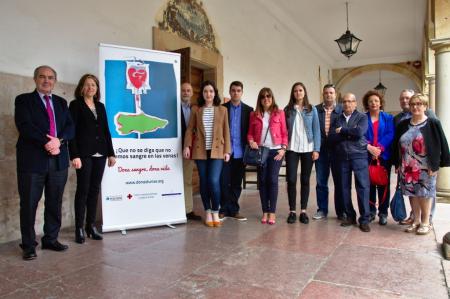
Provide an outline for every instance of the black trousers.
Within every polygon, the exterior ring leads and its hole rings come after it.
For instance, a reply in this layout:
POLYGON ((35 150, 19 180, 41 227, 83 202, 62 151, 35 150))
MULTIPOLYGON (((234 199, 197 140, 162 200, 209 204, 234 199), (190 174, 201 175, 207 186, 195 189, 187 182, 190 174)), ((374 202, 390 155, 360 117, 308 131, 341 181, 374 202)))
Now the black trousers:
POLYGON ((286 172, 287 186, 289 205, 291 211, 296 211, 296 196, 297 172, 299 161, 301 162, 300 185, 301 189, 300 193, 301 203, 301 209, 306 209, 308 202, 310 190, 310 178, 313 165, 312 152, 302 153, 298 153, 291 151, 287 151, 285 156, 286 166, 286 172))
POLYGON ((222 170, 221 179, 221 192, 222 192, 220 208, 220 213, 222 213, 226 216, 234 216, 239 213, 240 207, 238 203, 242 190, 242 185, 244 174, 245 168, 242 157, 236 159, 232 156, 229 162, 224 162, 222 170))
POLYGON ((81 168, 76 170, 77 178, 77 184, 75 198, 75 223, 77 228, 82 228, 84 224, 84 218, 86 213, 86 225, 91 225, 95 222, 97 206, 98 196, 106 162, 106 156, 100 157, 91 157, 81 158, 82 166, 81 168))
POLYGON ((68 176, 68 172, 67 168, 63 170, 57 170, 57 161, 53 158, 49 158, 49 171, 42 173, 30 173, 18 172, 17 176, 18 180, 18 188, 20 199, 20 223, 22 239, 21 247, 24 249, 33 248, 37 246, 35 230, 34 227, 37 207, 43 193, 45 194, 44 227, 44 235, 42 238, 42 243, 50 243, 57 240, 61 225, 61 214, 62 200, 64 189, 68 176))

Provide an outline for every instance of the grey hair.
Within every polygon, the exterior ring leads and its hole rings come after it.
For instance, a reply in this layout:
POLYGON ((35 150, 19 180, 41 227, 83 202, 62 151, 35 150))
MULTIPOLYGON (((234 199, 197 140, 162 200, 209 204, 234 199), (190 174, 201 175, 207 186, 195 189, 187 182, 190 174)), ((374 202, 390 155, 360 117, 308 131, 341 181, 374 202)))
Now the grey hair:
POLYGON ((34 76, 32 77, 36 80, 40 70, 43 69, 49 69, 54 73, 55 79, 56 81, 57 77, 57 72, 51 67, 47 65, 40 65, 42 66, 38 66, 34 71, 34 76))
POLYGON ((401 93, 406 92, 411 93, 413 96, 415 93, 416 92, 412 89, 403 89, 401 92, 401 93))

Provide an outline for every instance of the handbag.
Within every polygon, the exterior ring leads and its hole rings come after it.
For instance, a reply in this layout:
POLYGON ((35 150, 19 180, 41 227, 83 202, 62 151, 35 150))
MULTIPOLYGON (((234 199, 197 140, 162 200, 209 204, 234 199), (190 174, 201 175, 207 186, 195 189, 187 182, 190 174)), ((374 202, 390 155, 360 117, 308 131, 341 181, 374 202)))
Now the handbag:
POLYGON ((380 163, 379 159, 378 158, 376 159, 371 161, 370 165, 369 166, 369 173, 370 183, 373 185, 381 186, 385 186, 389 184, 388 175, 387 171, 386 170, 380 163))
POLYGON ((404 199, 401 188, 400 187, 398 183, 397 186, 396 191, 391 201, 390 206, 391 214, 394 220, 397 222, 404 220, 407 216, 404 200, 404 199))
POLYGON ((260 146, 256 149, 251 148, 249 145, 246 145, 244 153, 243 162, 244 164, 252 166, 261 166, 265 164, 267 160, 269 154, 269 150, 270 150, 268 147, 260 146))
MULTIPOLYGON (((254 166, 261 166, 265 164, 267 160, 269 153, 270 149, 267 147, 263 146, 259 146, 257 150, 252 148, 247 144, 245 148, 243 160, 243 163, 247 165, 254 166)), ((265 142, 269 129, 266 132, 265 137, 263 143, 265 142)))

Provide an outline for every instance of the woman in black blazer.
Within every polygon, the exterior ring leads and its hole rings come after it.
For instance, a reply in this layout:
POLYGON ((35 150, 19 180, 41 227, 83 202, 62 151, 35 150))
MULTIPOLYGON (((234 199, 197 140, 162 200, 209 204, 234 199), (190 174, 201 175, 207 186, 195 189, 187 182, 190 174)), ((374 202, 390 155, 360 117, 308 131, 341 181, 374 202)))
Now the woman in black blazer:
POLYGON ((77 184, 75 198, 75 220, 76 226, 75 237, 75 241, 80 244, 84 243, 85 239, 83 228, 85 213, 86 215, 86 232, 87 236, 95 240, 102 240, 102 236, 98 231, 94 225, 96 214, 97 201, 106 161, 108 159, 108 166, 111 167, 115 164, 115 157, 108 125, 105 107, 100 101, 99 82, 97 78, 91 74, 84 74, 80 80, 75 91, 75 99, 71 102, 69 107, 76 129, 75 137, 69 144, 70 158, 77 174, 77 184))

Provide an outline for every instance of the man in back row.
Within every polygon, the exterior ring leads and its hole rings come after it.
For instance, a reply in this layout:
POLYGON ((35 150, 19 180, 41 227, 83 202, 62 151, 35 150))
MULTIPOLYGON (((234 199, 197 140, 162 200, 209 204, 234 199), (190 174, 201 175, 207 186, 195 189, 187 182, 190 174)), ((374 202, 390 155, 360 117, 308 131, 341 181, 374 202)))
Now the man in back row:
POLYGON ((242 185, 245 169, 243 161, 244 150, 247 143, 247 136, 250 114, 254 109, 241 101, 243 93, 243 84, 239 81, 233 81, 230 85, 229 94, 230 92, 230 101, 224 104, 228 111, 231 145, 232 153, 229 161, 223 164, 221 180, 222 188, 221 204, 219 218, 223 219, 226 217, 230 217, 240 221, 244 221, 248 218, 239 213, 240 207, 238 203, 242 189, 242 185))

